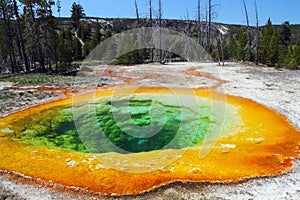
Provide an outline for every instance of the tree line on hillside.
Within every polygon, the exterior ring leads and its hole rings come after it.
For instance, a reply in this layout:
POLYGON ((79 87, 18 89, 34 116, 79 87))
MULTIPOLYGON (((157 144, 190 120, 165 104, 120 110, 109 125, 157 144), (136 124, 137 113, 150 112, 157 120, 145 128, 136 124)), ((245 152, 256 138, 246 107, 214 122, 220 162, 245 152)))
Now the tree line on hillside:
MULTIPOLYGON (((73 3, 70 11, 71 16, 67 23, 53 16, 53 10, 61 11, 61 2, 52 0, 0 0, 0 72, 12 73, 36 71, 41 72, 52 72, 57 73, 76 69, 76 65, 81 61, 100 43, 115 34, 132 28, 147 27, 162 27, 176 29, 197 40, 210 54, 212 58, 220 62, 225 60, 246 61, 264 64, 270 66, 296 69, 300 64, 300 36, 297 41, 292 41, 290 24, 286 21, 280 26, 273 26, 270 18, 265 26, 258 28, 258 13, 256 8, 257 27, 250 27, 246 4, 243 0, 248 25, 240 29, 239 33, 231 32, 224 34, 216 24, 212 23, 215 12, 212 0, 207 0, 207 8, 202 9, 202 4, 200 0, 195 1, 197 8, 197 19, 190 21, 188 17, 180 22, 180 26, 176 27, 168 20, 163 19, 163 6, 162 1, 158 0, 158 8, 154 10, 152 0, 148 0, 148 6, 149 12, 146 18, 141 17, 137 0, 133 0, 137 19, 133 23, 129 20, 123 19, 114 21, 113 25, 104 25, 98 20, 93 24, 86 18, 83 7, 78 3, 73 3)), ((173 53, 156 49, 140 49, 120 56, 113 62, 117 64, 131 64, 158 61, 162 62, 166 59, 177 60, 184 59, 173 53)), ((120 46, 114 46, 110 48, 116 52, 121 52, 120 46)))
MULTIPOLYGON (((224 60, 245 61, 250 62, 255 62, 257 59, 257 62, 265 65, 278 68, 283 67, 291 69, 297 69, 300 64, 300 34, 295 42, 291 40, 291 36, 292 36, 289 22, 284 22, 280 27, 273 26, 271 20, 269 19, 266 25, 260 29, 260 33, 258 39, 258 43, 256 43, 260 46, 256 49, 256 45, 249 46, 249 40, 247 36, 247 28, 245 27, 242 28, 239 34, 229 34, 226 39, 222 41, 218 40, 213 52, 212 53, 212 57, 216 60, 220 60, 220 52, 222 48, 223 50, 224 60), (251 54, 248 54, 250 50, 251 54), (248 56, 252 54, 252 57, 248 56)), ((255 38, 252 42, 252 44, 255 44, 255 38)))
MULTIPOLYGON (((83 42, 81 36, 83 39, 90 37, 91 31, 88 26, 79 26, 80 19, 85 16, 83 8, 80 4, 73 3, 71 10, 71 24, 66 28, 62 28, 56 19, 53 15, 53 9, 57 8, 60 13, 61 6, 60 1, 55 2, 52 0, 0 0, 0 40, 2 41, 0 44, 0 72, 10 72, 12 73, 36 71, 41 72, 53 72, 66 71, 72 69, 74 61, 82 60, 87 53, 82 50, 83 42), (81 31, 77 35, 77 30, 81 31)), ((97 43, 99 42, 97 38, 97 43)))

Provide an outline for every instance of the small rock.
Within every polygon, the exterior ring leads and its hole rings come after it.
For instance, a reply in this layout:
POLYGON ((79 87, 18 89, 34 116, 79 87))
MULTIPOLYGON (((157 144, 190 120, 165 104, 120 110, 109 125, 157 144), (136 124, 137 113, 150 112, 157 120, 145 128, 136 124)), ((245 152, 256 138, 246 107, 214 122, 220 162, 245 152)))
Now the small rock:
POLYGON ((162 199, 167 199, 178 200, 182 200, 184 199, 178 191, 176 191, 176 189, 171 188, 167 190, 166 190, 163 195, 164 195, 164 198, 162 199))
POLYGON ((236 144, 221 144, 221 146, 220 144, 221 148, 225 148, 234 149, 236 148, 236 144))
POLYGON ((78 163, 76 161, 72 160, 68 161, 67 162, 67 166, 70 167, 76 166, 78 163))
POLYGON ((221 151, 222 154, 226 154, 230 152, 231 151, 225 150, 221 151))
POLYGON ((158 167, 158 170, 163 171, 165 171, 165 168, 164 167, 160 167, 159 169, 158 167))
POLYGON ((139 163, 133 163, 133 165, 131 166, 136 167, 143 167, 145 166, 139 163))
POLYGON ((181 155, 176 155, 176 158, 181 158, 183 156, 181 155))
POLYGON ((60 191, 64 191, 65 188, 64 185, 60 184, 54 184, 54 188, 60 191))
POLYGON ((95 168, 97 170, 102 169, 106 169, 108 167, 106 165, 102 164, 97 164, 95 168))
POLYGON ((33 151, 29 153, 32 155, 34 155, 38 153, 38 151, 33 151))
POLYGON ((89 162, 95 160, 96 158, 96 156, 91 156, 88 160, 89 162))
POLYGON ((174 167, 170 167, 172 168, 169 168, 169 170, 172 174, 173 173, 175 168, 174 167))
POLYGON ((125 168, 120 168, 121 171, 127 171, 129 169, 125 168))
POLYGON ((199 168, 191 168, 193 169, 189 170, 189 173, 196 173, 201 172, 203 171, 199 168))
POLYGON ((255 144, 259 144, 265 141, 267 139, 263 138, 255 138, 254 140, 255 144))

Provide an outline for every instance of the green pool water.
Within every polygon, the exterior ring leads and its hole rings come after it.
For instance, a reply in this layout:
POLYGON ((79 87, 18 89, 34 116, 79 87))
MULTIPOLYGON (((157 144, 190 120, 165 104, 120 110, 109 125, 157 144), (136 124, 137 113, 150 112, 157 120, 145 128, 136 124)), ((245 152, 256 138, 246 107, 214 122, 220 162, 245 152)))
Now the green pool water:
POLYGON ((182 105, 176 101, 165 98, 154 98, 146 96, 136 96, 129 99, 112 100, 111 98, 101 98, 85 104, 73 106, 67 106, 55 107, 35 114, 21 120, 13 124, 15 135, 13 139, 31 145, 39 146, 44 145, 52 147, 56 147, 83 152, 102 153, 108 152, 129 153, 144 152, 163 149, 180 149, 196 145, 203 140, 212 127, 219 126, 222 122, 218 121, 215 111, 212 108, 212 103, 208 100, 199 99, 197 108, 182 105))

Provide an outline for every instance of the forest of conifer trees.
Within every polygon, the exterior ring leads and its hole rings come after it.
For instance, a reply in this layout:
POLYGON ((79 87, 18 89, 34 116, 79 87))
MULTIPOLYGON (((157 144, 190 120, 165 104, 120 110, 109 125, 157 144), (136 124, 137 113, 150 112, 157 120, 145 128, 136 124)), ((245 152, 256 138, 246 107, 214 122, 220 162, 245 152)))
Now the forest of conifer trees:
MULTIPOLYGON (((118 20, 116 19, 112 27, 101 25, 99 20, 93 25, 85 20, 86 16, 83 6, 78 3, 74 3, 70 9, 70 18, 66 19, 68 23, 62 23, 62 18, 53 16, 53 9, 60 11, 61 7, 60 1, 48 0, 0 0, 0 73, 37 72, 46 72, 57 73, 74 70, 79 63, 102 41, 108 38, 112 35, 132 28, 136 28, 146 26, 161 26, 167 28, 176 29, 168 20, 164 20, 162 15, 158 13, 158 19, 152 19, 154 15, 151 0, 149 8, 150 12, 149 17, 145 18, 140 18, 137 1, 135 1, 136 19, 132 24, 130 20, 118 20)), ((198 1, 198 18, 195 20, 182 20, 182 26, 176 28, 189 36, 199 40, 197 41, 206 48, 210 54, 212 59, 219 62, 228 60, 233 61, 254 62, 278 68, 283 67, 293 69, 297 69, 300 64, 300 35, 296 41, 291 39, 292 35, 290 25, 288 21, 279 26, 274 26, 269 18, 265 26, 257 27, 242 27, 237 32, 230 31, 226 34, 222 34, 216 29, 212 29, 212 2, 209 0, 209 8, 206 13, 206 20, 202 20, 200 13, 200 1, 198 1)), ((154 55, 161 54, 161 51, 142 49, 123 55, 114 62, 116 64, 133 64, 154 61, 154 55)), ((163 5, 159 0, 160 8, 156 9, 161 12, 163 5)), ((157 61, 162 60, 161 56, 158 56, 157 61)), ((172 59, 177 55, 171 55, 172 59)))

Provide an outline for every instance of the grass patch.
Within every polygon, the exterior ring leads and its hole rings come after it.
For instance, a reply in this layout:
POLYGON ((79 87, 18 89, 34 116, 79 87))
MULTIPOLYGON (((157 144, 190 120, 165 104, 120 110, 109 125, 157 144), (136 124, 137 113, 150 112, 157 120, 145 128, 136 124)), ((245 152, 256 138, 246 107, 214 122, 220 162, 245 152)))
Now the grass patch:
POLYGON ((30 74, 26 75, 23 75, 15 77, 1 79, 0 81, 5 82, 11 82, 16 83, 21 85, 34 84, 39 84, 53 82, 53 83, 57 82, 70 81, 72 80, 72 77, 66 76, 57 76, 42 74, 30 74))

